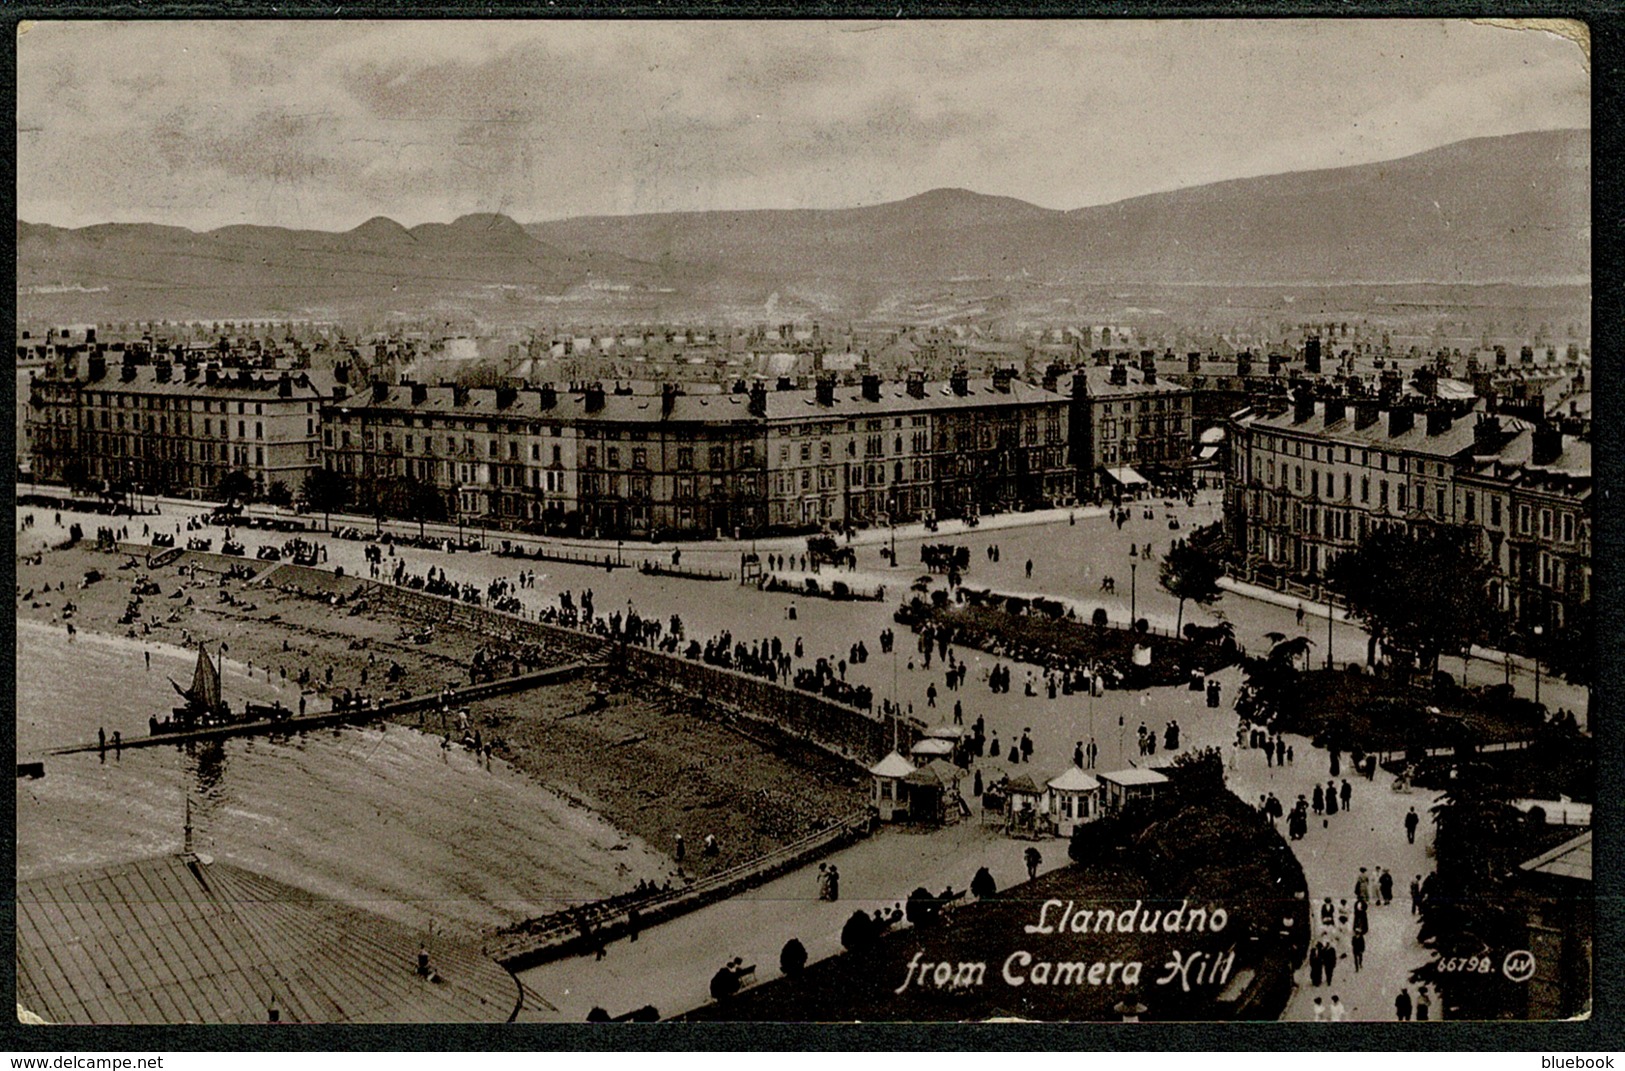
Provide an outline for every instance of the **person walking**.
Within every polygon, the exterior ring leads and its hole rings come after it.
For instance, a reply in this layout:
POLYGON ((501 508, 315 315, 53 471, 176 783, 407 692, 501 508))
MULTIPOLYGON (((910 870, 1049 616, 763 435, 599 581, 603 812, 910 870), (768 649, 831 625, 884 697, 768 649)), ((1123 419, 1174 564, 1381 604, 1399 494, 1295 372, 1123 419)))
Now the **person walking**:
POLYGON ((1387 868, 1382 868, 1378 881, 1379 902, 1385 906, 1391 904, 1393 896, 1393 879, 1387 868))
POLYGON ((1354 890, 1356 899, 1360 903, 1365 903, 1369 900, 1371 888, 1370 878, 1366 867, 1360 867, 1354 890))
POLYGON ((1038 868, 1042 861, 1041 852, 1035 847, 1030 846, 1024 850, 1024 859, 1030 881, 1036 878, 1038 868))
POLYGON ((1328 780, 1325 793, 1326 813, 1328 817, 1337 814, 1338 810, 1338 796, 1334 783, 1328 780))
POLYGON ((1431 999, 1426 985, 1420 987, 1418 996, 1415 1003, 1415 1020, 1419 1022, 1430 1020, 1431 999))
POLYGON ((1347 1016, 1347 1007, 1340 1001, 1340 997, 1336 994, 1332 994, 1329 1011, 1330 1021, 1335 1022, 1342 1022, 1346 1020, 1347 1016))
POLYGON ((1363 960, 1366 944, 1364 933, 1357 928, 1351 938, 1350 946, 1353 966, 1355 971, 1359 972, 1363 966, 1363 960))
POLYGON ((686 857, 686 845, 682 834, 678 833, 675 837, 675 848, 674 857, 680 869, 686 857))
POLYGON ((1412 914, 1419 914, 1422 899, 1421 892, 1421 880, 1420 875, 1415 875, 1410 885, 1410 901, 1412 914))
POLYGON ((1340 792, 1340 798, 1343 811, 1349 811, 1352 795, 1352 788, 1350 783, 1347 779, 1343 779, 1341 783, 1340 792))
POLYGON ((1327 1010, 1319 996, 1316 996, 1313 1001, 1312 1012, 1314 1022, 1325 1022, 1326 1018, 1327 1010))
POLYGON ((1404 818, 1404 825, 1409 843, 1414 845, 1417 829, 1421 820, 1420 819, 1413 805, 1409 810, 1404 818))
POLYGON ((1312 798, 1312 808, 1315 815, 1319 816, 1323 814, 1325 806, 1325 797, 1323 788, 1317 783, 1313 791, 1312 798))
POLYGON ((1323 974, 1322 957, 1323 942, 1317 942, 1310 950, 1308 958, 1309 964, 1311 987, 1319 987, 1322 983, 1323 974))
POLYGON ((839 888, 840 878, 838 870, 835 864, 831 864, 828 871, 829 893, 829 899, 833 902, 839 900, 839 888))
POLYGON ((1396 1021, 1410 1022, 1412 1011, 1412 999, 1408 990, 1403 988, 1395 998, 1395 1005, 1396 1021))

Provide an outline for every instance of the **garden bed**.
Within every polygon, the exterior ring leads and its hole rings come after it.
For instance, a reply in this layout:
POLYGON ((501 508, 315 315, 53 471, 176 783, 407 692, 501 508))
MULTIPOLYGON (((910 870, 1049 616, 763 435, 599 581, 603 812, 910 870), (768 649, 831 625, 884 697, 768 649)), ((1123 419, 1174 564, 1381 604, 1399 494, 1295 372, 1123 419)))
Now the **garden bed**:
POLYGON ((1231 641, 1199 642, 1152 633, 1083 622, 1067 616, 1059 605, 1042 600, 1003 599, 998 606, 968 601, 960 606, 932 605, 917 598, 898 611, 897 620, 918 631, 925 627, 947 630, 955 644, 972 647, 997 656, 1045 666, 1097 666, 1112 669, 1118 687, 1133 688, 1186 684, 1193 669, 1206 675, 1239 661, 1240 653, 1231 641), (1151 648, 1150 665, 1134 665, 1133 654, 1138 645, 1151 648))

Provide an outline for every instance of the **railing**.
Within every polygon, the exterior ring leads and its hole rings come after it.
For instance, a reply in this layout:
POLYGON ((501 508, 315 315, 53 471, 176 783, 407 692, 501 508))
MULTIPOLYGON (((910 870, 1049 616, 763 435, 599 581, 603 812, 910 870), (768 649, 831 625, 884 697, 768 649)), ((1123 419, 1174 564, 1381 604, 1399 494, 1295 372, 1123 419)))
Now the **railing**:
POLYGON ((845 842, 868 834, 870 818, 866 812, 855 812, 827 828, 812 833, 737 866, 703 877, 681 888, 626 903, 594 916, 591 905, 555 912, 512 928, 523 932, 505 932, 485 945, 485 953, 511 971, 586 950, 593 945, 629 933, 632 909, 637 911, 640 925, 664 922, 765 882, 803 864, 845 842), (582 931, 582 913, 586 914, 590 934, 582 931))

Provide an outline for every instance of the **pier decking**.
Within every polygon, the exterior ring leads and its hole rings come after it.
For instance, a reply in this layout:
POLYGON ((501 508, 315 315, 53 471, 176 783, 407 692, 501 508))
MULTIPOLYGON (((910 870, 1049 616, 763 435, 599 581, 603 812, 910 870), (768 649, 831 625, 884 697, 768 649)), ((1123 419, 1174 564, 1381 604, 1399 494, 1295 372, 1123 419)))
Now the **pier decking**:
MULTIPOLYGON (((393 715, 437 708, 442 699, 439 692, 381 703, 376 706, 293 715, 283 719, 265 719, 227 723, 178 732, 166 732, 144 736, 123 738, 118 746, 123 749, 154 747, 234 737, 293 733, 335 725, 361 723, 383 719, 393 715)), ((452 704, 465 704, 499 695, 510 694, 571 679, 602 664, 590 662, 573 662, 568 664, 455 689, 447 700, 452 704)), ((114 745, 91 742, 50 750, 48 755, 67 755, 106 750, 114 745)))

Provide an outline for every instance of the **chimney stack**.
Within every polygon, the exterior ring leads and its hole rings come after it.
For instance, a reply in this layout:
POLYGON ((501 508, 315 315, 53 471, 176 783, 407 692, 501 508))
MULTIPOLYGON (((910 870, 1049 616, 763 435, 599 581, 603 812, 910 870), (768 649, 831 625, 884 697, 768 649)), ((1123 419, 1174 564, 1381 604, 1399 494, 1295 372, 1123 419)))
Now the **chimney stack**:
POLYGON ((872 402, 879 402, 881 395, 881 378, 878 374, 866 373, 862 376, 861 383, 862 397, 866 400, 872 402))
POLYGON ((1431 437, 1442 434, 1450 429, 1453 423, 1453 417, 1449 410, 1436 407, 1426 410, 1426 434, 1431 437))
POLYGON ((765 418, 767 414, 768 393, 765 383, 761 381, 756 381, 750 386, 748 408, 750 415, 760 418, 765 418))
POLYGON ((1128 385, 1127 366, 1121 363, 1114 363, 1111 367, 1109 374, 1109 384, 1116 386, 1124 386, 1128 385))
POLYGON ((962 397, 968 395, 968 372, 963 368, 956 368, 950 375, 950 388, 955 395, 962 397))
POLYGON ((1009 394, 1012 388, 1012 382, 1015 377, 1015 370, 1011 368, 1000 368, 994 370, 992 374, 993 386, 998 393, 1009 394))
POLYGON ((1534 363, 1534 350, 1532 346, 1525 345, 1520 348, 1520 363, 1527 365, 1534 363))
POLYGON ((788 376, 779 376, 776 381, 775 390, 780 391, 789 391, 795 389, 794 381, 788 376))
POLYGON ((1292 423, 1301 424, 1306 422, 1314 416, 1314 397, 1310 389, 1305 385, 1297 388, 1293 395, 1293 412, 1292 423))
POLYGON ((925 373, 920 370, 911 370, 907 373, 906 384, 906 391, 909 396, 916 399, 924 399, 926 392, 926 382, 925 373))
POLYGON ((1329 427, 1346 419, 1347 401, 1343 396, 1327 397, 1324 403, 1324 426, 1329 427))
POLYGON ((336 383, 333 388, 332 395, 332 401, 337 402, 345 400, 348 395, 348 390, 345 384, 340 383, 336 383))
POLYGON ((1396 405, 1388 411, 1388 434, 1390 438, 1396 438, 1410 431, 1414 425, 1414 410, 1403 406, 1396 405))
POLYGON ((552 382, 545 382, 538 387, 537 391, 538 395, 539 409, 547 411, 557 407, 557 392, 552 382))
POLYGON ((661 419, 669 419, 674 410, 677 396, 682 393, 680 387, 673 383, 667 383, 662 385, 661 404, 661 419))
POLYGON ((834 406, 836 379, 833 374, 820 374, 815 381, 815 396, 817 404, 822 407, 834 406))
POLYGON ((1250 350, 1238 354, 1236 358, 1236 364, 1237 376, 1243 378, 1250 376, 1252 373, 1253 355, 1250 350))
POLYGON ((278 396, 281 398, 292 398, 293 384, 291 376, 285 371, 279 376, 278 383, 278 396))
POLYGON ((1306 339, 1304 349, 1304 357, 1306 370, 1312 374, 1319 374, 1321 370, 1321 339, 1316 335, 1306 339))
POLYGON ((508 385, 502 385, 495 388, 495 405, 498 410, 504 410, 509 408, 518 400, 518 391, 516 387, 508 385))
POLYGON ((1531 464, 1538 466, 1552 465, 1561 454, 1563 449, 1562 434, 1558 428, 1550 424, 1542 423, 1536 425, 1532 432, 1532 447, 1531 464))
POLYGON ((1379 416, 1379 404, 1366 398, 1354 402, 1355 417, 1354 424, 1356 430, 1362 430, 1370 427, 1377 423, 1379 416))
POLYGON ((1281 372, 1283 362, 1282 355, 1278 353, 1273 352, 1268 355, 1267 360, 1268 374, 1272 377, 1279 376, 1281 372))
POLYGON ((1186 361, 1188 374, 1195 374, 1199 373, 1201 368, 1202 356, 1199 351, 1192 351, 1187 353, 1186 361))
POLYGON ((414 406, 419 406, 425 404, 427 400, 427 385, 416 382, 409 383, 411 403, 414 406))
POLYGON ((1479 417, 1474 425, 1474 440, 1473 451, 1474 455, 1482 457, 1496 454, 1501 449, 1501 424, 1499 416, 1485 414, 1479 417))

